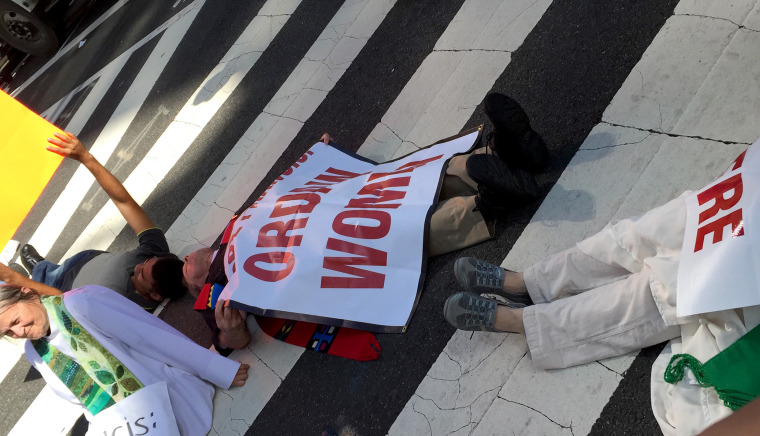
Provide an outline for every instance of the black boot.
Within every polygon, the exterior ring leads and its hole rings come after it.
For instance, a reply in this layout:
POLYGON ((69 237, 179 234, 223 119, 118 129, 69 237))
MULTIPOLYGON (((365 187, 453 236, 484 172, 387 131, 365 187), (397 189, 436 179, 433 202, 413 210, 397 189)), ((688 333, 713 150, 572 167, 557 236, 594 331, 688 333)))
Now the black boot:
POLYGON ((532 174, 522 169, 509 167, 501 160, 492 154, 476 154, 470 156, 466 162, 466 168, 469 175, 478 185, 480 200, 490 209, 505 209, 515 206, 521 206, 532 202, 539 198, 540 194, 538 186, 532 174))
POLYGON ((28 244, 24 244, 21 248, 19 252, 19 256, 24 267, 31 273, 31 272, 36 264, 44 260, 44 258, 38 253, 34 247, 28 244))
POLYGON ((524 169, 533 173, 538 172, 546 166, 549 157, 546 144, 539 134, 532 129, 528 116, 520 105, 513 99, 503 94, 497 93, 491 93, 484 99, 483 108, 485 113, 494 126, 493 139, 493 145, 494 149, 501 159, 511 167, 524 169))

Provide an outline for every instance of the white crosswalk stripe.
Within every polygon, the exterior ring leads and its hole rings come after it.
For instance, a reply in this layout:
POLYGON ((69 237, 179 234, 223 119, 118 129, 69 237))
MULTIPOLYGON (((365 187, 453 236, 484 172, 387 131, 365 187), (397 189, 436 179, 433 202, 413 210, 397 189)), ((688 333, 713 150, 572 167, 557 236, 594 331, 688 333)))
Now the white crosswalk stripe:
MULTIPOLYGON (((129 59, 130 55, 148 41, 166 29, 155 48, 102 132, 89 151, 101 162, 106 162, 113 154, 122 138, 162 72, 171 58, 170 54, 176 49, 205 0, 197 0, 177 16, 184 17, 180 20, 170 19, 171 24, 151 33, 128 51, 121 55, 89 80, 104 81, 101 86, 96 85, 91 92, 92 99, 88 98, 66 128, 76 134, 86 120, 82 119, 88 112, 93 111, 102 96, 129 59)), ((80 205, 88 189, 94 182, 94 178, 84 167, 80 167, 42 223, 29 242, 44 256, 61 233, 67 222, 63 217, 70 217, 80 205)), ((78 89, 74 89, 64 100, 68 100, 78 89)), ((49 119, 54 119, 52 112, 49 119)))
MULTIPOLYGON (((742 98, 750 75, 757 72, 760 2, 748 1, 729 15, 685 1, 661 30, 512 249, 503 265, 518 270, 601 229, 607 221, 644 211, 690 187, 700 186, 715 174, 693 174, 692 168, 708 158, 719 168, 760 134, 757 123, 732 119, 732 114, 705 111, 706 101, 728 95, 743 113, 760 114, 757 97, 742 98), (561 219, 574 205, 588 210, 576 219, 561 219), (678 161, 683 165, 670 172, 660 164, 678 161), (668 180, 668 189, 653 188, 663 176, 668 180), (680 43, 684 35, 697 35, 689 46, 680 43), (733 60, 730 53, 741 53, 742 62, 733 60)), ((532 368, 523 336, 456 332, 389 429, 389 434, 500 434, 504 428, 525 428, 526 434, 588 434, 636 355, 629 355, 549 374, 532 368), (561 407, 541 400, 554 395, 561 407), (591 401, 583 394, 594 391, 591 401)), ((260 112, 250 115, 250 125, 166 233, 172 251, 181 255, 212 244, 230 217, 260 183, 348 71, 398 2, 394 0, 346 0, 260 112)), ((549 9, 554 0, 465 0, 427 56, 398 94, 357 152, 377 162, 395 158, 465 129, 468 121, 549 9)), ((152 117, 173 119, 123 183, 140 204, 175 170, 175 165, 224 109, 241 84, 299 8, 301 0, 267 0, 235 41, 217 50, 225 53, 175 115, 161 105, 152 117)), ((188 4, 42 113, 52 121, 68 109, 81 90, 89 91, 64 128, 79 134, 120 75, 141 47, 158 40, 90 149, 101 163, 130 150, 125 137, 130 129, 146 132, 154 125, 133 126, 162 74, 176 61, 173 55, 208 5, 202 0, 188 4)), ((249 316, 253 343, 231 357, 251 365, 249 382, 243 388, 216 392, 212 435, 246 434, 304 351, 265 336, 249 316)), ((64 234, 70 218, 78 210, 98 207, 84 199, 94 180, 87 170, 80 166, 28 240, 44 256, 64 234)), ((59 416, 45 420, 38 418, 58 406, 49 389, 43 389, 9 434, 66 434, 77 417, 77 409, 61 408, 59 416)), ((63 258, 85 249, 107 249, 127 224, 110 201, 96 212, 63 258)), ((14 92, 14 96, 31 86, 80 40, 93 33, 130 0, 120 0, 14 92)), ((19 345, 0 342, 0 382, 8 375, 21 356, 19 345)), ((130 142, 134 148, 144 139, 139 135, 130 142)))
MULTIPOLYGON (((250 24, 222 59, 198 88, 169 126, 125 182, 124 185, 136 201, 142 203, 172 168, 174 164, 191 145, 197 136, 230 96, 241 81, 285 23, 300 2, 284 2, 280 0, 271 0, 262 7, 261 12, 250 24)), ((125 221, 112 202, 104 206, 69 250, 64 258, 88 248, 106 249, 125 225, 125 221)))

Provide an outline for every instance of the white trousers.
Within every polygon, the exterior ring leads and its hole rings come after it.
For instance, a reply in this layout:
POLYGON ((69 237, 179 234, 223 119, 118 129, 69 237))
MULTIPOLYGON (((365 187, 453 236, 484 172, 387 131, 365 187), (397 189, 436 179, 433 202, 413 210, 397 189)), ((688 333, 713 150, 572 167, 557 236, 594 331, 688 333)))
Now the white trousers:
POLYGON ((547 369, 564 368, 620 355, 676 337, 680 335, 680 326, 667 327, 653 299, 650 287, 651 270, 646 266, 639 272, 634 273, 618 265, 601 262, 574 247, 551 256, 532 266, 524 272, 524 279, 530 296, 536 304, 523 309, 523 318, 530 355, 536 367, 547 369))

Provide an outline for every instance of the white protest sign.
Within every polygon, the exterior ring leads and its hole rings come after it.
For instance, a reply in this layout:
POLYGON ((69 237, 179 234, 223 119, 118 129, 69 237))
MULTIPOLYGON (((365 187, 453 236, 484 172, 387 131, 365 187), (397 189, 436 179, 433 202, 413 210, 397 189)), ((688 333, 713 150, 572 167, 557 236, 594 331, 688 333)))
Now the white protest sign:
POLYGON ((736 159, 725 173, 708 186, 687 197, 687 223, 678 274, 677 303, 677 316, 684 316, 756 305, 760 304, 760 290, 757 264, 758 256, 758 221, 760 217, 760 146, 758 141, 736 159))
POLYGON ((165 380, 151 385, 143 387, 131 395, 95 415, 89 424, 87 436, 180 436, 179 430, 174 415, 165 380))
POLYGON ((377 165, 332 146, 317 143, 269 187, 261 197, 236 220, 225 255, 225 271, 230 279, 220 298, 231 299, 233 306, 261 315, 300 320, 386 332, 403 331, 415 307, 424 277, 428 221, 437 202, 437 195, 446 163, 455 154, 468 151, 478 139, 479 131, 474 131, 418 151, 401 159, 377 165))

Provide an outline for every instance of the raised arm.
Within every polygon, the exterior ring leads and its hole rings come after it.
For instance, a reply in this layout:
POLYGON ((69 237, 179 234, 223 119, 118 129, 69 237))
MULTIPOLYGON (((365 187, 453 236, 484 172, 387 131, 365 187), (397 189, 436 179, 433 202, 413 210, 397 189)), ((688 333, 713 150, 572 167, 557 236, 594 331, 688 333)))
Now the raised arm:
POLYGON ((0 264, 0 280, 10 285, 26 287, 34 290, 43 295, 57 295, 61 294, 61 291, 47 285, 34 281, 15 271, 9 267, 1 263, 0 264))
POLYGON ((78 161, 84 165, 93 175, 98 183, 114 203, 127 222, 136 234, 155 226, 148 216, 136 201, 131 196, 119 180, 117 179, 99 162, 95 158, 72 133, 67 132, 66 134, 55 134, 55 138, 49 138, 48 142, 53 146, 46 146, 47 150, 78 161))

